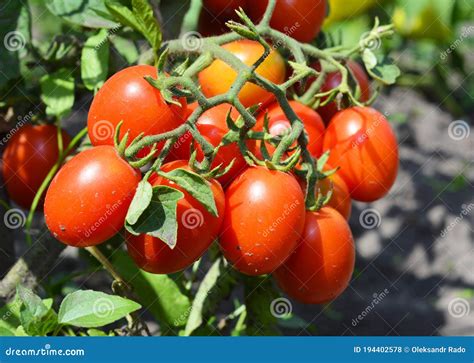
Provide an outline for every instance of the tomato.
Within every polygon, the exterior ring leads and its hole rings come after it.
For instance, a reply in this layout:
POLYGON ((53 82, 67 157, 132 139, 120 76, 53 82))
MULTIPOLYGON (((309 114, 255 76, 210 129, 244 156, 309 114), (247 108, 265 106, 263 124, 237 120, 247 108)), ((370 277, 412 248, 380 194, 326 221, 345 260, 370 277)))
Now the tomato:
POLYGON ((95 96, 91 105, 88 116, 88 133, 93 145, 113 145, 113 138, 115 129, 119 122, 123 121, 120 135, 121 139, 128 130, 130 134, 129 143, 142 132, 146 135, 158 134, 172 130, 182 124, 186 119, 187 112, 185 99, 180 99, 181 107, 166 102, 159 91, 147 82, 144 78, 146 76, 157 77, 157 71, 155 67, 147 65, 138 65, 123 69, 107 80, 95 96))
MULTIPOLYGON (((227 127, 226 120, 227 114, 232 107, 231 116, 234 121, 241 115, 229 104, 221 104, 204 112, 197 121, 196 125, 202 136, 214 146, 217 146, 221 141, 224 135, 229 131, 227 127)), ((213 168, 221 165, 223 169, 235 159, 233 166, 228 173, 217 179, 225 188, 238 174, 247 168, 247 164, 241 153, 237 143, 231 143, 220 148, 216 155, 211 167, 213 168)), ((181 156, 182 159, 189 159, 190 155, 190 148, 192 137, 190 134, 186 134, 174 145, 178 145, 174 149, 174 154, 181 156)), ((196 143, 194 144, 197 149, 197 160, 201 161, 204 156, 200 146, 196 143)), ((255 140, 249 140, 246 145, 253 151, 255 148, 255 140)))
MULTIPOLYGON (((59 156, 57 130, 56 126, 52 125, 25 125, 14 134, 8 142, 3 154, 3 178, 6 190, 10 198, 22 207, 29 209, 38 190, 49 172, 57 161, 59 156)), ((64 131, 60 131, 64 149, 68 146, 70 139, 69 135, 64 131)), ((45 198, 42 198, 40 204, 43 204, 45 198)))
MULTIPOLYGON (((365 12, 370 8, 377 4, 377 0, 329 0, 329 14, 324 23, 324 28, 335 22, 345 19, 354 17, 365 12)), ((379 0, 380 2, 384 0, 379 0)))
MULTIPOLYGON (((308 148, 309 152, 316 157, 320 157, 322 150, 322 145, 325 128, 322 120, 318 113, 312 109, 296 101, 288 101, 293 110, 302 121, 309 139, 308 148)), ((269 132, 274 136, 287 132, 291 129, 291 124, 278 103, 273 103, 267 110, 262 112, 257 119, 255 130, 259 131, 263 131, 265 114, 267 113, 269 122, 269 132)), ((267 148, 270 152, 274 149, 270 144, 267 148)))
MULTIPOLYGON (((351 212, 351 198, 348 187, 341 176, 337 172, 319 182, 318 187, 322 194, 327 194, 330 190, 332 182, 332 195, 330 200, 327 205, 335 209, 347 220, 349 219, 351 212)), ((329 170, 332 168, 327 165, 325 169, 329 170)))
POLYGON ((113 146, 99 146, 81 152, 65 164, 56 175, 47 191, 44 208, 46 223, 54 237, 65 244, 77 247, 93 246, 102 243, 120 231, 123 226, 127 211, 134 195, 137 186, 141 178, 141 174, 120 157, 113 146))
MULTIPOLYGON (((181 187, 167 179, 155 175, 150 178, 150 182, 155 186, 160 185, 169 186, 182 191, 185 197, 178 201, 177 210, 177 218, 178 226, 176 247, 172 249, 159 239, 148 235, 135 236, 128 233, 126 234, 128 252, 137 265, 148 272, 164 274, 176 272, 184 269, 200 258, 216 238, 223 220, 225 205, 224 193, 219 183, 215 180, 210 180, 210 184, 215 200, 218 213, 217 217, 213 216, 195 199, 181 187)), ((178 168, 189 169, 185 160, 178 160, 163 165, 162 170, 166 172, 178 168)))
POLYGON ((199 32, 204 36, 209 36, 222 34, 231 31, 225 24, 228 20, 240 21, 240 20, 235 11, 242 7, 245 11, 246 5, 246 0, 229 0, 225 1, 221 0, 203 0, 203 7, 199 16, 198 27, 199 32))
POLYGON ((355 250, 353 238, 347 221, 335 210, 330 207, 324 207, 316 212, 306 212, 303 236, 296 249, 287 260, 273 275, 281 289, 291 297, 303 303, 316 304, 326 303, 333 300, 343 292, 348 285, 354 269, 355 257, 355 250))
MULTIPOLYGON (((319 33, 325 17, 327 9, 327 0, 278 0, 276 4, 275 9, 270 22, 271 27, 292 37, 293 38, 302 42, 309 42, 315 38, 319 33)), ((260 21, 267 7, 268 1, 258 0, 260 1, 254 1, 249 4, 249 16, 256 22, 260 21)))
MULTIPOLYGON (((355 61, 349 60, 347 66, 354 76, 360 88, 360 101, 365 102, 369 100, 371 96, 371 91, 368 77, 365 71, 361 65, 355 61)), ((327 75, 320 92, 326 92, 337 87, 341 83, 342 77, 340 72, 332 72, 327 75)), ((336 102, 335 101, 316 109, 325 121, 326 125, 338 111, 336 102)), ((312 67, 319 71, 321 70, 319 63, 315 63, 312 67)), ((309 85, 312 81, 314 80, 310 80, 309 85)))
POLYGON ((248 275, 260 275, 270 273, 283 263, 293 250, 300 238, 303 230, 305 213, 304 196, 300 186, 293 176, 279 171, 272 171, 262 167, 250 167, 231 183, 225 194, 226 204, 224 219, 220 234, 220 245, 225 258, 239 271, 248 275))
MULTIPOLYGON (((226 92, 229 90, 236 78, 236 72, 228 65, 222 61, 217 59, 208 67, 199 73, 198 78, 204 94, 208 97, 212 97, 226 92)), ((240 40, 225 44, 222 47, 231 53, 247 65, 250 66, 255 63, 264 52, 263 46, 256 41, 246 40, 240 40)), ((277 51, 272 50, 269 55, 261 65, 257 68, 256 73, 274 83, 279 84, 284 81, 286 72, 285 65, 285 61, 277 51)), ((273 98, 273 94, 254 84, 250 83, 246 83, 239 93, 239 99, 245 107, 267 102, 273 98)))
POLYGON ((395 180, 398 168, 398 147, 396 137, 390 125, 384 116, 376 110, 366 107, 353 107, 337 113, 330 122, 324 138, 324 150, 330 150, 329 164, 342 167, 338 172, 347 184, 352 198, 361 201, 369 202, 379 199, 389 191, 395 180))

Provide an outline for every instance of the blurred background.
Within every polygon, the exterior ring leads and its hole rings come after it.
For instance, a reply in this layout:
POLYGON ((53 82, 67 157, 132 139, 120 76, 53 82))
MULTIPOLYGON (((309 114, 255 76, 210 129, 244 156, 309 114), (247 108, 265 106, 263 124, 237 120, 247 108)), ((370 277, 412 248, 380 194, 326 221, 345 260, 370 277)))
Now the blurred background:
MULTIPOLYGON (((302 305, 292 301, 292 319, 279 321, 279 329, 286 335, 474 335, 474 184, 472 127, 474 120, 474 0, 362 0, 330 0, 330 13, 316 44, 357 44, 362 34, 370 30, 376 17, 384 24, 393 22, 397 33, 390 39, 375 45, 390 55, 402 70, 395 85, 385 88, 374 106, 388 117, 397 133, 400 150, 400 169, 396 184, 385 198, 369 205, 354 203, 350 224, 356 241, 357 256, 355 273, 348 289, 334 302, 323 307, 302 305)), ((84 43, 102 28, 103 43, 98 50, 103 79, 128 65, 149 61, 150 52, 141 36, 130 29, 118 26, 108 16, 103 0, 2 0, 0 7, 0 140, 19 122, 59 118, 72 136, 85 126, 88 110, 95 88, 81 78, 81 57, 88 57, 84 43), (48 94, 48 80, 65 69, 69 71, 58 96, 48 94), (61 110, 55 116, 48 112, 48 107, 61 110)), ((74 249, 53 248, 46 236, 42 242, 51 264, 41 286, 48 295, 60 296, 80 287, 108 290, 109 281, 91 259, 74 249)), ((198 1, 162 0, 156 8, 166 39, 177 38, 192 31, 199 35, 221 30, 224 15, 211 13, 198 1)), ((0 222, 0 272, 3 276, 13 263, 28 250, 23 229, 0 222)), ((10 203, 1 183, 2 215, 15 206, 10 203)), ((220 306, 218 316, 226 316, 232 308, 232 296, 220 306)), ((33 226, 41 234, 42 218, 39 212, 33 226)), ((264 321, 260 334, 266 334, 264 321)))

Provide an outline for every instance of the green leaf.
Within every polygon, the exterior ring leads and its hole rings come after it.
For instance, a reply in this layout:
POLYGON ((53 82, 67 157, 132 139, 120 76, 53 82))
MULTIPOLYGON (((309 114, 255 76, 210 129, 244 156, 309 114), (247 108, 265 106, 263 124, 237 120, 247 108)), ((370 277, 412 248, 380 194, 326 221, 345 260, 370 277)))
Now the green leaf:
POLYGON ((82 50, 81 59, 81 77, 86 88, 93 91, 99 89, 105 81, 108 73, 109 53, 108 30, 103 29, 87 39, 82 50))
POLYGON ((136 235, 145 233, 158 238, 168 245, 172 249, 175 247, 177 238, 177 228, 176 211, 178 201, 185 196, 181 191, 165 186, 158 186, 153 188, 153 194, 152 199, 148 207, 144 210, 136 223, 132 225, 126 221, 125 228, 131 233, 136 235))
POLYGON ((190 309, 190 302, 188 297, 182 293, 178 285, 173 279, 166 275, 156 274, 152 274, 139 269, 130 258, 126 252, 118 251, 112 257, 113 264, 117 271, 134 287, 134 292, 144 307, 159 321, 171 327, 178 327, 184 325, 190 309))
POLYGON ((109 39, 119 54, 130 64, 137 62, 139 55, 137 48, 132 40, 116 35, 112 36, 109 39))
POLYGON ((43 303, 42 299, 31 290, 26 288, 19 284, 17 288, 17 293, 19 298, 28 312, 33 316, 31 317, 40 318, 47 314, 49 308, 43 303))
POLYGON ((214 263, 208 271, 200 284, 195 296, 185 328, 185 335, 190 335, 198 328, 201 326, 207 313, 213 310, 223 298, 229 294, 235 283, 234 279, 230 274, 229 270, 225 270, 223 261, 219 257, 214 263))
POLYGON ((70 23, 90 28, 113 28, 119 25, 113 20, 112 15, 107 10, 104 4, 103 0, 45 0, 45 4, 50 12, 70 23))
POLYGON ((371 69, 367 69, 368 73, 375 79, 383 83, 383 84, 390 85, 395 83, 400 74, 400 69, 389 60, 385 57, 383 60, 378 62, 378 63, 375 67, 371 69))
POLYGON ((377 64, 377 59, 375 55, 370 49, 366 48, 363 53, 362 58, 367 69, 373 69, 377 64))
POLYGON ((2 327, 0 327, 0 336, 15 336, 15 333, 12 331, 6 328, 2 327))
POLYGON ((132 0, 132 5, 133 11, 137 20, 140 24, 143 34, 148 41, 155 52, 157 54, 161 46, 162 38, 161 29, 153 10, 148 0, 132 0))
POLYGON ((17 295, 13 301, 3 306, 0 310, 0 328, 3 328, 14 331, 21 324, 20 319, 20 310, 22 303, 21 299, 17 295))
POLYGON ((210 183, 199 175, 189 170, 179 168, 168 172, 160 172, 160 175, 174 182, 183 188, 205 207, 213 216, 217 216, 218 214, 210 183))
POLYGON ((31 336, 44 336, 55 329, 57 325, 57 316, 52 307, 52 299, 40 300, 42 299, 30 290, 19 285, 17 288, 17 294, 22 303, 20 310, 20 318, 21 324, 27 334, 31 336))
POLYGON ((59 323, 69 325, 80 327, 91 328, 103 326, 112 323, 141 308, 141 305, 131 300, 121 297, 90 290, 80 290, 66 296, 62 302, 58 313, 59 323))
POLYGON ((128 224, 133 225, 137 222, 139 218, 149 205, 152 199, 153 193, 153 189, 151 185, 148 181, 141 181, 138 185, 133 199, 131 203, 127 213, 126 220, 128 224))
POLYGON ((71 70, 63 68, 56 72, 51 74, 47 74, 42 77, 40 81, 41 89, 41 99, 46 105, 46 113, 52 116, 63 117, 69 113, 74 103, 74 80, 71 70))
POLYGON ((143 34, 143 29, 141 25, 138 21, 133 11, 119 1, 115 0, 105 0, 105 6, 109 11, 122 25, 127 26, 143 34))

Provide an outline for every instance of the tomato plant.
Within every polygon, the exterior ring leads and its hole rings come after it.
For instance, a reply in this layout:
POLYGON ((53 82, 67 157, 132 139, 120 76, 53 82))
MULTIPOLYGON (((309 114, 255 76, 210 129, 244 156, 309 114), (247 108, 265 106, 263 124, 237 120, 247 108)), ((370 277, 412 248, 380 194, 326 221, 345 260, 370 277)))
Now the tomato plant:
MULTIPOLYGON (((210 181, 212 193, 217 207, 218 216, 213 216, 194 198, 184 189, 174 182, 155 174, 150 179, 150 183, 155 186, 170 186, 183 192, 184 196, 177 204, 177 212, 176 219, 178 223, 177 241, 176 246, 173 250, 161 240, 150 235, 142 234, 137 236, 127 233, 126 237, 128 252, 138 266, 148 272, 164 274, 172 273, 185 269, 202 256, 212 243, 216 239, 224 217, 225 202, 224 193, 219 183, 215 180, 210 181)), ((180 160, 164 164, 161 170, 165 172, 180 168, 189 169, 186 161, 180 160)))
POLYGON ((97 245, 112 237, 122 229, 127 211, 132 199, 141 176, 139 172, 131 167, 126 161, 121 158, 113 147, 103 145, 81 152, 69 161, 62 167, 53 180, 46 194, 44 209, 46 223, 49 229, 59 241, 72 246, 81 247, 97 245))
MULTIPOLYGON (((58 160, 59 157, 57 128, 53 125, 25 125, 13 135, 3 153, 3 178, 7 192, 10 198, 24 208, 30 208, 31 204, 43 181, 51 169, 58 160)), ((70 143, 70 137, 65 131, 61 130, 61 137, 64 149, 70 143)))
POLYGON ((220 244, 223 254, 233 265, 240 272, 250 275, 260 275, 272 272, 283 263, 295 247, 301 234, 304 223, 304 195, 297 181, 293 176, 277 171, 271 171, 261 167, 253 167, 242 173, 228 188, 225 195, 226 201, 226 207, 220 235, 220 244), (285 193, 281 193, 281 186, 285 186, 285 193))
POLYGON ((307 212, 305 218, 305 224, 302 238, 293 254, 288 259, 273 275, 281 288, 291 297, 303 303, 316 304, 326 303, 333 300, 343 292, 347 286, 354 270, 355 250, 352 234, 346 220, 335 210, 329 207, 324 207, 316 212, 307 212))
POLYGON ((335 114, 328 127, 324 139, 324 150, 330 150, 329 164, 341 167, 338 172, 346 183, 353 199, 367 202, 376 200, 384 196, 391 188, 396 178, 398 167, 398 144, 392 128, 384 116, 376 110, 366 107, 354 107, 335 114))

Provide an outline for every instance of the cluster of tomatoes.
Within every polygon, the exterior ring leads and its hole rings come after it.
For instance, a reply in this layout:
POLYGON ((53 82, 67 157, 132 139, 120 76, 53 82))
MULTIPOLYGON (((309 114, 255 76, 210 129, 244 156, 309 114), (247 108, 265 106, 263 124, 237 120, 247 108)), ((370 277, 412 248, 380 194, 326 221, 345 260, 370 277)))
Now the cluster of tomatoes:
MULTIPOLYGON (((177 104, 166 102, 159 90, 151 85, 144 77, 158 78, 156 67, 139 65, 126 68, 109 78, 95 96, 88 114, 88 133, 93 147, 77 154, 62 167, 51 182, 44 201, 44 213, 48 228, 57 239, 66 244, 78 247, 94 246, 105 242, 118 233, 124 233, 129 254, 139 267, 149 272, 166 274, 183 270, 201 257, 214 241, 218 240, 223 256, 239 271, 248 275, 272 274, 282 289, 293 298, 306 303, 322 303, 332 300, 345 289, 353 272, 355 255, 353 238, 347 221, 351 211, 351 199, 369 202, 381 198, 389 191, 397 175, 398 155, 396 138, 385 116, 370 107, 351 107, 338 111, 334 102, 316 110, 292 100, 290 106, 302 121, 309 140, 308 151, 317 159, 326 151, 331 152, 324 170, 339 168, 337 172, 317 181, 316 192, 326 194, 332 190, 331 200, 319 210, 309 211, 305 208, 305 181, 299 179, 295 173, 269 169, 262 166, 248 166, 236 142, 220 147, 211 166, 232 166, 225 175, 207 181, 215 202, 217 215, 212 214, 182 186, 154 172, 147 181, 153 186, 167 186, 181 191, 184 196, 177 204, 177 244, 172 249, 155 235, 122 232, 127 213, 142 176, 142 171, 131 166, 115 149, 113 132, 122 121, 120 139, 129 133, 129 143, 139 135, 154 135, 173 130, 183 124, 197 106, 183 98, 177 98, 177 104)), ((13 137, 4 153, 4 179, 11 198, 27 208, 50 167, 50 161, 57 159, 57 132, 53 126, 25 126, 13 137), (44 164, 35 164, 35 172, 30 171, 31 159, 24 155, 46 158, 44 164)), ((254 84, 246 83, 237 96, 245 107, 260 104, 253 131, 263 131, 266 116, 269 133, 276 137, 291 130, 291 124, 271 93, 254 84)), ((197 129, 206 140, 217 147, 228 130, 226 119, 228 112, 235 121, 239 113, 228 104, 220 104, 204 112, 197 121, 197 129)), ((236 72, 222 61, 216 60, 200 73, 197 79, 205 96, 210 97, 227 92, 236 78, 236 72)), ((167 172, 178 169, 192 170, 189 165, 193 137, 186 132, 176 142, 160 170, 167 172)), ((277 84, 284 82, 287 76, 285 60, 274 49, 255 72, 277 84)), ((222 46, 246 64, 251 65, 263 54, 264 49, 257 41, 239 40, 222 46)), ((364 71, 357 63, 351 61, 346 65, 351 68, 360 87, 362 101, 370 97, 369 81, 364 71)), ((332 89, 342 81, 339 73, 328 74, 323 89, 332 89)), ((246 139, 248 149, 260 158, 258 140, 246 139)), ((205 157, 196 142, 197 161, 205 157)), ((63 133, 63 144, 69 143, 69 137, 63 133)), ((156 145, 158 153, 162 148, 163 142, 156 145)), ((275 149, 268 144, 269 153, 275 149)), ((150 150, 140 150, 143 155, 150 150)))

